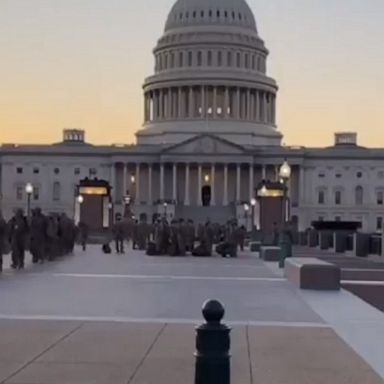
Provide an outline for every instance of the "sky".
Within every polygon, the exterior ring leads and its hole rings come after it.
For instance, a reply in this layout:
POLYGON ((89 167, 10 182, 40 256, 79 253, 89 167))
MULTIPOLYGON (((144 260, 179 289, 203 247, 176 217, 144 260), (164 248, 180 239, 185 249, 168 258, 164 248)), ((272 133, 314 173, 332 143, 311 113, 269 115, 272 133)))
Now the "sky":
MULTIPOLYGON (((85 128, 88 141, 96 144, 133 143, 135 131, 141 128, 143 116, 142 85, 144 78, 153 72, 152 50, 163 31, 165 20, 174 0, 0 0, 0 143, 50 143, 60 141, 63 128, 85 128)), ((268 74, 277 80, 279 87, 277 110, 277 121, 286 145, 322 146, 332 144, 334 131, 356 131, 361 145, 384 147, 384 0, 248 0, 255 14, 259 32, 269 50, 268 74)))

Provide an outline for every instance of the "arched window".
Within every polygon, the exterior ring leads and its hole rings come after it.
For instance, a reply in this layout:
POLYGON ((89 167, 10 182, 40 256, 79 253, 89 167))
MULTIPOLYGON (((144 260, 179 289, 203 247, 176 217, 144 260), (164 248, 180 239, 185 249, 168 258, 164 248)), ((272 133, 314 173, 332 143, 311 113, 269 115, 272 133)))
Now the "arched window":
POLYGON ((335 205, 341 205, 342 203, 342 191, 340 190, 336 190, 335 193, 334 198, 335 196, 335 205))
POLYGON ((164 69, 167 69, 168 67, 168 55, 166 52, 164 55, 164 69))
POLYGON ((179 67, 182 67, 183 65, 183 52, 179 52, 179 67))
POLYGON ((252 55, 252 69, 255 70, 256 63, 255 56, 256 55, 252 55))
POLYGON ((364 196, 364 192, 363 187, 359 186, 358 185, 355 189, 355 204, 358 205, 363 205, 364 196))
POLYGON ((61 199, 61 187, 60 182, 55 181, 53 185, 53 201, 60 201, 61 199))
POLYGON ((172 52, 170 56, 170 66, 172 69, 175 65, 175 56, 173 52, 172 52))
POLYGON ((207 56, 207 64, 208 66, 212 66, 212 51, 208 51, 207 56))
POLYGON ((239 69, 241 65, 241 56, 240 52, 237 52, 236 57, 236 64, 239 69))
POLYGON ((193 61, 192 57, 192 53, 190 50, 188 53, 188 66, 192 66, 192 61, 193 61))
POLYGON ((233 52, 229 51, 227 53, 227 66, 230 67, 232 66, 232 53, 233 52))
POLYGON ((245 68, 248 69, 249 67, 249 55, 250 54, 246 53, 244 58, 245 62, 245 68))
POLYGON ((200 51, 198 51, 197 56, 197 64, 198 66, 202 66, 202 52, 200 51))
POLYGON ((217 64, 218 66, 222 66, 222 52, 220 51, 218 51, 217 56, 217 64))

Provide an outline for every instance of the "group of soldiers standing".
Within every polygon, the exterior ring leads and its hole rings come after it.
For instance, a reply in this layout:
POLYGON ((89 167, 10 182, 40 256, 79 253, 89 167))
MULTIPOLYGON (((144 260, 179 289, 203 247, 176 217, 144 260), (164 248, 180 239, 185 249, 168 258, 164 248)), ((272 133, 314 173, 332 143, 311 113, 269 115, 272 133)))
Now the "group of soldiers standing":
POLYGON ((86 244, 87 232, 87 228, 81 225, 76 226, 73 221, 64 214, 56 215, 44 215, 40 208, 34 208, 29 217, 25 216, 22 210, 17 210, 15 214, 9 222, 5 220, 0 211, 0 271, 2 271, 4 254, 11 252, 12 260, 11 268, 16 269, 24 269, 26 249, 30 251, 33 263, 42 263, 45 261, 52 261, 58 257, 73 253, 76 239, 79 235, 82 243, 86 244))
POLYGON ((194 256, 207 257, 212 255, 214 250, 213 248, 216 244, 216 252, 224 257, 227 256, 236 257, 238 248, 243 249, 245 239, 247 232, 244 226, 238 226, 235 220, 228 221, 224 226, 216 223, 211 223, 209 219, 203 224, 196 225, 192 220, 178 219, 174 219, 170 223, 164 218, 158 218, 151 224, 144 219, 137 221, 132 219, 120 218, 115 224, 112 231, 115 244, 115 249, 117 253, 124 253, 124 241, 132 241, 132 248, 146 251, 148 255, 160 255, 183 256, 189 253, 194 256))

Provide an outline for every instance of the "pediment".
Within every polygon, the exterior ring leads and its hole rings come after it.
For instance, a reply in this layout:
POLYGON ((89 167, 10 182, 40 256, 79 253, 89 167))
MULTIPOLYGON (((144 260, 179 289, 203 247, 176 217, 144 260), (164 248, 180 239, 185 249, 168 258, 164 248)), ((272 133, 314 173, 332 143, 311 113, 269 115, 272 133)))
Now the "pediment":
POLYGON ((216 136, 206 135, 202 135, 193 138, 181 143, 172 146, 167 148, 165 152, 171 154, 214 154, 244 154, 244 148, 237 144, 232 143, 226 140, 216 136))

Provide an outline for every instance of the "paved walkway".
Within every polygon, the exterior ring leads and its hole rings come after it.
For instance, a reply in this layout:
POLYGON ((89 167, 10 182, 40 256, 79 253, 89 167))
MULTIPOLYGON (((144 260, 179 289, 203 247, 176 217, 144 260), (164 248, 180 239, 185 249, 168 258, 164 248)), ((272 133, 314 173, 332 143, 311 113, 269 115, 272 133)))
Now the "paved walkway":
POLYGON ((227 308, 226 321, 232 325, 232 384, 302 384, 347 383, 370 384, 383 383, 384 371, 384 315, 347 292, 331 293, 299 292, 280 276, 274 264, 267 265, 251 255, 245 253, 238 259, 151 258, 132 251, 126 255, 103 255, 97 247, 92 247, 85 254, 80 253, 54 263, 28 267, 25 271, 15 272, 8 269, 0 279, 0 383, 33 384, 129 384, 193 383, 194 363, 194 325, 201 322, 200 306, 209 297, 221 299, 227 308))

